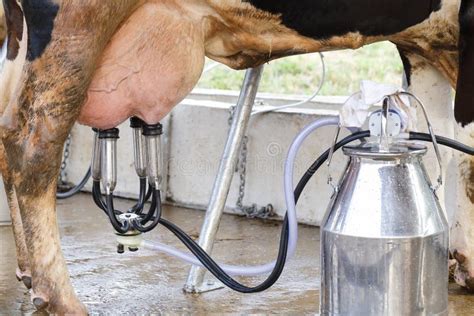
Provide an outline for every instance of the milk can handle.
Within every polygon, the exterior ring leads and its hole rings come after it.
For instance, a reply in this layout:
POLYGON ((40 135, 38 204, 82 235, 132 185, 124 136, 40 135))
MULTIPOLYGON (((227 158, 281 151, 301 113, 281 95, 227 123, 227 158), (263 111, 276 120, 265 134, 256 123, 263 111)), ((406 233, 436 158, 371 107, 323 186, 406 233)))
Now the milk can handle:
POLYGON ((391 100, 392 99, 388 96, 384 98, 382 107, 381 116, 381 125, 380 142, 379 140, 381 150, 389 150, 389 146, 387 136, 388 138, 388 119, 390 111, 391 100))
POLYGON ((433 191, 437 191, 441 187, 443 183, 443 172, 442 161, 440 152, 437 140, 431 123, 428 116, 424 103, 417 97, 413 94, 408 92, 400 91, 394 96, 398 97, 404 95, 413 98, 420 106, 422 110, 424 117, 426 121, 431 138, 438 162, 439 168, 439 175, 437 181, 437 185, 432 187, 433 191))
POLYGON ((338 125, 334 139, 329 152, 327 164, 328 170, 328 177, 327 182, 333 189, 333 196, 339 192, 339 187, 338 185, 334 183, 333 178, 331 174, 331 170, 330 167, 334 154, 336 145, 340 134, 341 128, 341 124, 338 124, 338 125))

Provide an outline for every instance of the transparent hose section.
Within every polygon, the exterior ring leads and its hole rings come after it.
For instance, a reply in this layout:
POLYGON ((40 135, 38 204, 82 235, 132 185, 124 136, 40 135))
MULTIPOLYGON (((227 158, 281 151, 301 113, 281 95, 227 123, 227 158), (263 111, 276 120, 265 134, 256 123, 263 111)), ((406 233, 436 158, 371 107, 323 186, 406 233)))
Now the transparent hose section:
MULTIPOLYGON (((288 219, 289 231, 288 250, 287 259, 291 258, 294 254, 296 250, 298 235, 298 226, 296 214, 296 208, 294 195, 293 170, 295 160, 299 150, 306 138, 319 128, 327 126, 334 126, 339 124, 339 117, 330 117, 316 120, 304 128, 297 136, 290 147, 285 165, 284 178, 284 188, 288 219)), ((198 266, 202 266, 199 260, 193 255, 170 246, 157 242, 147 241, 143 241, 142 246, 146 249, 162 252, 175 257, 191 264, 198 266)), ((220 264, 221 268, 230 275, 249 276, 253 276, 270 273, 276 265, 274 261, 263 265, 253 266, 237 266, 224 264, 220 264)))
POLYGON ((316 90, 312 95, 305 99, 301 101, 284 105, 271 108, 270 109, 256 110, 252 112, 251 116, 254 116, 260 114, 266 113, 273 112, 289 108, 296 107, 307 104, 308 103, 312 101, 315 97, 319 95, 323 87, 326 80, 326 66, 324 58, 324 55, 321 53, 317 53, 319 54, 322 66, 321 65, 322 69, 321 79, 318 86, 316 90))
MULTIPOLYGON (((326 64, 323 53, 318 53, 321 63, 321 79, 315 91, 307 98, 301 101, 284 105, 273 107, 268 109, 258 110, 253 111, 251 114, 252 117, 256 115, 261 114, 272 112, 294 107, 300 106, 308 103, 312 101, 315 97, 319 95, 323 87, 326 80, 327 73, 326 64)), ((203 74, 207 73, 211 71, 222 64, 217 62, 215 62, 210 64, 203 70, 203 74)))

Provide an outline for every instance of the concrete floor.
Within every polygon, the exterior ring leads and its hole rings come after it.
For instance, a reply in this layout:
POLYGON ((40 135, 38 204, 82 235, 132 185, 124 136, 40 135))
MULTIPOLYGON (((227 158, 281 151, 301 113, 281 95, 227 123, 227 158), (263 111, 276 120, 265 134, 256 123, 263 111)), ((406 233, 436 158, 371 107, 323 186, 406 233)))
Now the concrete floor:
MULTIPOLYGON (((181 291, 189 266, 168 256, 146 250, 121 255, 117 254, 114 235, 106 218, 93 204, 89 195, 82 194, 68 200, 59 202, 58 213, 60 221, 63 248, 74 286, 80 298, 87 306, 92 315, 107 315, 190 314, 314 314, 318 311, 319 263, 319 229, 302 226, 299 233, 300 241, 296 258, 289 262, 281 278, 274 287, 261 294, 239 294, 228 289, 224 289, 200 295, 188 295, 181 291)), ((229 263, 250 264, 264 263, 275 258, 280 231, 280 223, 252 220, 227 215, 223 218, 213 257, 229 263)), ((0 227, 0 315, 20 315, 34 312, 29 295, 22 284, 16 281, 15 274, 16 263, 11 227, 0 227)), ((166 206, 163 216, 177 224, 193 236, 197 237, 203 217, 203 212, 166 206)), ((455 285, 450 285, 450 315, 474 315, 474 298, 455 285)), ((145 238, 181 247, 178 240, 163 228, 160 227, 145 238)), ((120 200, 116 204, 117 208, 125 209, 131 205, 132 201, 120 200)), ((245 283, 254 284, 263 279, 259 278, 245 278, 245 283)))

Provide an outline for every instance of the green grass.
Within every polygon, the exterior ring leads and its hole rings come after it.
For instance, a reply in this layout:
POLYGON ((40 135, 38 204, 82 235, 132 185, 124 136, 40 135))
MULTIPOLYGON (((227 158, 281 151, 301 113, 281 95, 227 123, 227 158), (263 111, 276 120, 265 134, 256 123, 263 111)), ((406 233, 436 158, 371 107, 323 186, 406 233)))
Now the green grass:
MULTIPOLYGON (((372 44, 358 50, 347 50, 324 53, 327 71, 326 80, 320 95, 348 95, 359 90, 360 81, 365 79, 380 82, 401 85, 401 80, 403 68, 399 57, 394 45, 388 42, 372 44)), ((266 67, 259 91, 264 92, 287 94, 312 94, 319 84, 321 77, 321 63, 318 54, 306 54, 308 55, 293 56, 270 62, 266 67)), ((199 88, 206 88, 230 90, 239 90, 244 76, 244 71, 234 71, 222 65, 204 74, 198 84, 199 88)))

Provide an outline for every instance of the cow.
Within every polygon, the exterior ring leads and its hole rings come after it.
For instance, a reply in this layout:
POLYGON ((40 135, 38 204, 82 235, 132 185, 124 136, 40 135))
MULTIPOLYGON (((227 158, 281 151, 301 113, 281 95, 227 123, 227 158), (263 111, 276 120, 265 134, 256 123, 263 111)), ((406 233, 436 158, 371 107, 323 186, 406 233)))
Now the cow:
MULTIPOLYGON (((7 59, 0 80, 1 115, 0 120, 1 154, 0 165, 11 210, 18 257, 18 278, 31 288, 32 300, 36 308, 59 314, 87 314, 86 308, 78 299, 71 284, 61 248, 55 210, 55 193, 63 146, 68 134, 75 122, 102 129, 114 127, 133 115, 151 124, 159 121, 191 91, 201 74, 206 56, 235 69, 254 67, 275 59, 291 55, 342 49, 355 49, 374 42, 390 41, 396 45, 403 60, 409 83, 411 73, 423 67, 434 66, 445 76, 456 90, 454 123, 459 140, 472 146, 474 140, 474 0, 297 0, 3 0, 7 26, 7 59)), ((452 248, 457 264, 457 282, 474 291, 474 158, 460 155, 457 161, 460 172, 457 208, 458 219, 453 228, 452 248)), ((449 115, 451 108, 437 109, 433 108, 449 115)))

